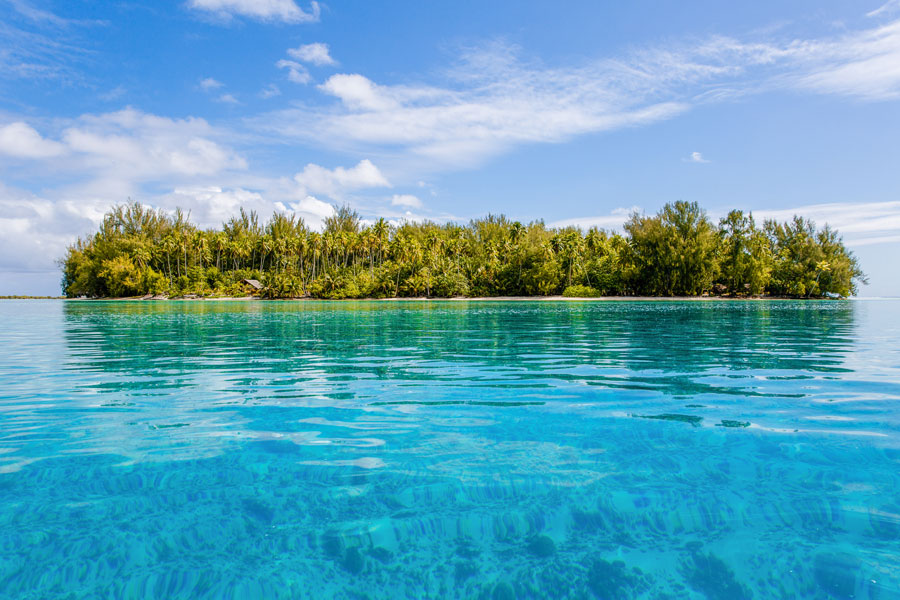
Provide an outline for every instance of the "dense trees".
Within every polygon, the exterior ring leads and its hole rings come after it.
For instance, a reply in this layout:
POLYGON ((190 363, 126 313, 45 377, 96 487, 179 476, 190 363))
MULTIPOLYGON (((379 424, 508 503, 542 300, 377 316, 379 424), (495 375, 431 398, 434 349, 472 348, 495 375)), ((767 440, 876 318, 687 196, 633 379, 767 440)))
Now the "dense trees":
POLYGON ((367 224, 349 207, 342 207, 326 220, 323 232, 309 230, 301 218, 277 213, 262 225, 255 213, 242 211, 217 230, 199 230, 181 210, 171 214, 150 210, 136 203, 114 207, 105 217, 97 233, 72 245, 62 261, 64 293, 68 296, 104 297, 155 294, 239 295, 246 293, 242 279, 260 279, 267 297, 349 298, 407 296, 524 296, 560 294, 577 296, 616 295, 692 296, 704 294, 752 295, 765 294, 815 298, 828 294, 851 295, 865 278, 854 256, 843 245, 837 233, 827 226, 819 231, 810 221, 798 217, 786 224, 767 221, 759 229, 751 215, 733 210, 715 226, 696 203, 674 202, 653 216, 634 214, 624 226, 624 236, 593 228, 585 232, 576 228, 550 229, 540 221, 525 224, 493 214, 465 225, 426 222, 393 225, 382 219, 367 224))

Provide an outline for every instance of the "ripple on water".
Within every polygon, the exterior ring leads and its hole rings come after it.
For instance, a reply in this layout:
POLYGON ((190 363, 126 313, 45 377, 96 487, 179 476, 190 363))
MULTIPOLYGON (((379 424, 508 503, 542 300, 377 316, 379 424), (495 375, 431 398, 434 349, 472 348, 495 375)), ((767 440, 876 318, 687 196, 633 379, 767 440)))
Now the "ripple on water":
POLYGON ((0 488, 0 598, 136 597, 145 598, 727 598, 900 599, 900 435, 900 302, 332 303, 133 303, 9 301, 0 309, 0 488))

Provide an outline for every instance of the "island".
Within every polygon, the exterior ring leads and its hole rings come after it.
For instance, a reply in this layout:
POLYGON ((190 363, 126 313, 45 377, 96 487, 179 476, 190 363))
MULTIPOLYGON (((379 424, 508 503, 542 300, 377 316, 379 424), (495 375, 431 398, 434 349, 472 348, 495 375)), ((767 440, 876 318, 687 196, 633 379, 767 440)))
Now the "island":
POLYGON ((337 208, 325 221, 323 231, 314 231, 295 215, 276 212, 263 224, 256 213, 242 210, 217 229, 202 229, 191 223, 187 212, 154 210, 136 202, 113 206, 95 233, 74 242, 61 260, 63 293, 70 298, 144 297, 149 298, 247 296, 282 298, 526 297, 677 296, 832 298, 852 296, 867 279, 854 255, 845 247, 838 232, 826 225, 820 229, 810 220, 797 215, 786 224, 767 219, 758 227, 751 213, 733 210, 715 224, 696 202, 669 202, 655 215, 632 214, 619 234, 597 228, 549 227, 540 219, 525 224, 497 214, 464 223, 366 221, 348 205, 337 208))

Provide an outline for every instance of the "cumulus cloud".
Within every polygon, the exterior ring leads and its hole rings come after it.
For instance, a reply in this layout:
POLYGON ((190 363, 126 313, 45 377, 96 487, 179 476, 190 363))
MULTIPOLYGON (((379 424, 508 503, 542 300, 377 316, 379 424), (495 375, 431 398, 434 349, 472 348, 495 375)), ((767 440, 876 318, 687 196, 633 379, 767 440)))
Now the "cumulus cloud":
POLYGON ((233 94, 227 93, 220 96, 215 100, 222 103, 233 104, 240 104, 240 102, 233 94))
POLYGON ((55 269, 55 260, 63 256, 67 245, 75 238, 74 233, 86 232, 97 224, 99 218, 95 207, 90 204, 64 198, 53 200, 35 195, 29 192, 0 184, 0 270, 15 271, 49 271, 55 269))
POLYGON ((350 168, 338 167, 332 170, 311 163, 306 166, 303 171, 294 175, 294 180, 304 189, 313 194, 321 194, 336 199, 341 199, 346 192, 369 188, 390 187, 390 183, 373 163, 367 159, 363 159, 355 166, 350 168))
POLYGON ((421 200, 416 196, 409 194, 394 194, 391 199, 391 205, 412 208, 421 208, 423 205, 421 200))
POLYGON ((400 105, 390 89, 378 86, 366 77, 358 74, 338 74, 329 78, 324 84, 320 85, 319 89, 340 99, 347 108, 356 111, 384 112, 393 109, 399 108, 400 105))
MULTIPOLYGON (((132 109, 125 110, 99 115, 85 115, 63 130, 60 140, 72 156, 71 167, 82 169, 86 167, 98 171, 136 179, 157 178, 168 174, 183 175, 210 175, 229 169, 246 169, 247 162, 233 150, 211 139, 218 134, 204 119, 191 118, 179 120, 156 116, 132 109)), ((58 165, 63 170, 67 165, 58 165)))
POLYGON ((57 142, 45 139, 33 128, 23 122, 15 122, 0 126, 0 153, 17 158, 27 158, 32 159, 47 158, 57 156, 65 152, 65 147, 57 142))
POLYGON ((224 189, 218 186, 187 186, 175 188, 171 193, 155 199, 154 205, 171 210, 179 208, 190 212, 192 222, 202 227, 217 227, 239 212, 242 207, 247 211, 255 210, 264 214, 271 211, 271 204, 265 201, 260 193, 240 188, 224 189))
POLYGON ((323 43, 311 43, 287 50, 287 54, 293 58, 300 61, 320 66, 337 64, 335 60, 330 56, 328 44, 323 43))
POLYGON ((295 61, 281 59, 275 65, 280 69, 287 69, 288 73, 288 79, 295 83, 302 84, 306 84, 311 81, 311 77, 305 66, 295 61))
POLYGON ((324 219, 333 215, 335 210, 333 205, 308 195, 297 201, 276 202, 275 205, 276 210, 286 213, 292 213, 303 218, 308 227, 316 230, 320 230, 324 228, 324 219))
POLYGON ((317 2, 312 1, 308 12, 303 10, 292 0, 189 0, 188 6, 194 9, 206 12, 222 19, 230 19, 236 16, 243 16, 263 21, 279 21, 287 23, 306 23, 318 21, 320 16, 320 8, 317 2))

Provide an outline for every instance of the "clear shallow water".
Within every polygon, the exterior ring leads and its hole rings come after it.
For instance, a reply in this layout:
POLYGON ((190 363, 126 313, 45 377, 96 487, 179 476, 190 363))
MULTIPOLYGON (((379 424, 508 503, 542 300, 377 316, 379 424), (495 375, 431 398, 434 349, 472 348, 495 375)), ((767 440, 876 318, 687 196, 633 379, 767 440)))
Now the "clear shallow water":
POLYGON ((721 303, 717 302, 147 303, 0 301, 0 579, 0 598, 519 598, 900 599, 900 301, 721 303))

